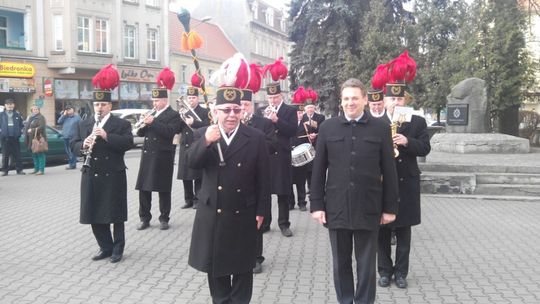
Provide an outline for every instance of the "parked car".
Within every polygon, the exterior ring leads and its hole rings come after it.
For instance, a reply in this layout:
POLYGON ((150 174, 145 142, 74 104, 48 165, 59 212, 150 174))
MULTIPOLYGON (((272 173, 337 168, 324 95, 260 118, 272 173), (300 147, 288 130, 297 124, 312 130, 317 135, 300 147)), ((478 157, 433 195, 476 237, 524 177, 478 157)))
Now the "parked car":
POLYGON ((137 123, 139 120, 141 115, 146 113, 150 111, 149 109, 116 109, 118 110, 113 110, 112 109, 111 114, 115 116, 126 120, 130 122, 132 126, 132 130, 134 138, 134 146, 138 146, 142 145, 144 141, 144 137, 137 136, 136 131, 134 128, 137 123))
MULTIPOLYGON (((46 159, 47 163, 52 162, 60 162, 67 163, 67 157, 64 146, 64 140, 62 135, 59 131, 54 128, 50 126, 46 126, 47 138, 49 150, 46 153, 46 159)), ((32 163, 32 158, 31 153, 28 149, 25 143, 25 139, 24 135, 20 137, 19 142, 21 153, 21 160, 24 166, 26 164, 32 163)), ((2 160, 3 156, 2 148, 0 142, 0 154, 2 160)), ((14 167, 14 163, 10 159, 10 167, 14 167)))

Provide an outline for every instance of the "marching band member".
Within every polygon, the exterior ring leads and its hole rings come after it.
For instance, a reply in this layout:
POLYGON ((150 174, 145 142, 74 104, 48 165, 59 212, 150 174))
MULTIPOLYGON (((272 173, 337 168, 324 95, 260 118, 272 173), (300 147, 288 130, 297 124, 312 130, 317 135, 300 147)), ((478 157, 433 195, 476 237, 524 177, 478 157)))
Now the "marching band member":
POLYGON ((193 117, 187 117, 186 122, 189 127, 184 127, 182 131, 179 146, 180 146, 179 151, 178 166, 177 179, 183 180, 184 194, 185 204, 180 208, 184 209, 191 208, 196 208, 198 200, 197 195, 200 189, 202 173, 200 170, 194 170, 187 165, 187 151, 193 141, 193 130, 207 126, 210 124, 208 116, 208 110, 199 105, 199 89, 195 84, 187 88, 187 101, 191 109, 201 120, 200 122, 193 117))
POLYGON ((142 149, 138 176, 135 189, 139 191, 139 212, 140 222, 136 230, 143 230, 149 227, 151 218, 152 191, 159 193, 160 225, 160 230, 168 230, 171 207, 171 198, 172 178, 174 166, 175 145, 173 143, 173 137, 180 132, 184 124, 177 112, 169 106, 168 91, 173 88, 175 80, 174 73, 168 68, 164 68, 157 77, 158 88, 151 89, 154 109, 150 115, 146 115, 142 120, 143 126, 137 130, 137 135, 145 138, 142 149))
MULTIPOLYGON (((303 121, 305 107, 304 103, 307 97, 306 90, 301 86, 294 92, 291 104, 296 110, 297 118, 297 122, 296 136, 291 139, 292 148, 305 143, 311 144, 311 139, 307 124, 305 125, 303 121)), ((307 168, 310 163, 299 166, 292 165, 292 184, 296 186, 297 198, 297 202, 295 202, 295 197, 293 187, 291 187, 289 207, 290 211, 294 209, 295 203, 297 203, 301 211, 307 211, 306 192, 305 186, 308 173, 307 168)))
POLYGON ((242 90, 232 87, 222 87, 217 90, 217 98, 212 117, 217 117, 217 124, 197 130, 192 147, 188 151, 188 162, 191 167, 203 170, 202 186, 199 196, 199 203, 194 220, 188 264, 194 268, 207 273, 209 288, 213 303, 249 303, 252 295, 253 285, 253 269, 256 263, 256 245, 257 231, 261 226, 265 216, 270 213, 271 206, 269 160, 265 136, 262 132, 240 123, 242 112, 240 101, 242 90), (223 148, 223 164, 217 149, 217 141, 223 148))
POLYGON ((110 257, 110 263, 118 263, 122 258, 125 245, 124 224, 127 219, 127 190, 126 167, 124 160, 125 151, 129 150, 133 145, 133 138, 131 130, 131 124, 127 121, 109 114, 112 108, 111 97, 111 91, 118 85, 119 75, 117 71, 112 65, 108 65, 99 71, 92 80, 94 87, 93 97, 94 115, 78 123, 78 128, 70 144, 74 155, 86 154, 85 164, 82 169, 81 184, 81 201, 80 224, 91 224, 93 233, 100 248, 98 253, 91 259, 96 261, 110 257), (114 231, 111 235, 110 224, 114 225, 114 231))
MULTIPOLYGON (((289 213, 289 198, 292 186, 291 149, 291 139, 296 133, 297 124, 296 111, 292 106, 285 104, 280 85, 278 80, 287 78, 288 69, 282 64, 280 58, 274 63, 264 67, 263 74, 269 71, 274 82, 266 85, 268 105, 265 111, 265 116, 271 120, 274 125, 278 142, 277 151, 270 157, 271 165, 271 178, 272 194, 278 195, 278 224, 283 236, 290 238, 293 234, 290 228, 289 213)), ((267 231, 270 229, 271 215, 265 221, 262 231, 267 231)))
MULTIPOLYGON (((430 144, 425 119, 419 116, 413 115, 410 122, 403 122, 398 125, 397 134, 393 135, 393 143, 398 146, 399 154, 395 159, 399 183, 399 210, 396 220, 389 224, 380 226, 379 236, 378 257, 379 286, 384 287, 389 286, 393 275, 398 288, 407 288, 406 278, 408 274, 411 237, 411 226, 420 224, 421 220, 420 203, 420 172, 417 162, 417 156, 426 156, 430 151, 430 144), (391 233, 394 229, 397 240, 394 264, 391 257, 391 233)), ((405 106, 405 85, 413 80, 416 72, 416 64, 413 59, 409 57, 406 51, 388 64, 389 76, 389 81, 386 85, 386 91, 384 99, 385 107, 389 117, 393 116, 395 106, 405 106)))
MULTIPOLYGON (((309 134, 309 138, 311 142, 314 147, 316 146, 317 136, 319 127, 324 120, 325 120, 325 116, 316 112, 316 105, 318 97, 317 93, 312 89, 308 87, 304 108, 305 113, 302 119, 302 123, 307 127, 309 134)), ((308 194, 310 188, 312 169, 312 162, 307 164, 307 176, 308 194)))

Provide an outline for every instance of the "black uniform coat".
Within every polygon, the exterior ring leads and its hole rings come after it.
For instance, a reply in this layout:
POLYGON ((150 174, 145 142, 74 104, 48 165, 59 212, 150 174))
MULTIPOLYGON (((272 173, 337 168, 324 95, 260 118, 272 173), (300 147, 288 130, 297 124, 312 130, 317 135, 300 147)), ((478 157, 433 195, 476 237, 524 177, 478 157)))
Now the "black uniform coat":
POLYGON ((188 264, 196 269, 210 274, 215 277, 248 272, 254 267, 256 258, 256 215, 263 216, 270 213, 270 205, 271 199, 269 181, 270 177, 268 155, 264 134, 258 130, 241 124, 229 147, 221 140, 225 162, 225 166, 219 166, 219 160, 216 143, 206 147, 204 135, 206 127, 196 131, 196 140, 188 151, 188 162, 194 168, 203 170, 202 186, 199 196, 199 203, 193 225, 191 243, 188 264))
POLYGON ((270 156, 271 168, 271 190, 273 194, 284 195, 290 195, 292 181, 291 138, 296 135, 297 123, 297 118, 296 109, 289 105, 282 103, 277 113, 278 121, 273 124, 275 129, 277 140, 277 148, 273 155, 270 156))
POLYGON ((165 110, 156 117, 151 125, 148 125, 138 130, 137 135, 145 137, 142 149, 139 171, 135 189, 144 191, 171 192, 172 182, 172 177, 174 169, 174 162, 175 146, 172 141, 175 134, 181 132, 184 123, 177 112, 168 106, 165 110))
POLYGON ((311 211, 326 211, 327 227, 332 229, 373 230, 379 229, 381 213, 397 213, 398 207, 398 194, 397 177, 389 125, 364 113, 358 123, 349 123, 344 116, 336 117, 327 120, 320 126, 314 162, 310 193, 311 211))
MULTIPOLYGON (((131 124, 126 120, 110 115, 103 128, 107 133, 107 142, 99 137, 93 147, 90 164, 91 168, 83 168, 81 179, 81 197, 80 224, 99 224, 118 223, 127 221, 127 193, 126 166, 124 162, 124 153, 133 146, 133 137, 131 131, 131 124)), ((74 154, 81 155, 81 149, 84 139, 91 134, 95 123, 94 116, 79 122, 76 133, 71 141, 71 148, 74 154)))
POLYGON ((274 126, 271 120, 264 117, 253 115, 247 123, 248 126, 252 127, 261 131, 265 134, 266 138, 266 142, 269 154, 274 154, 277 150, 277 139, 275 131, 274 126))
POLYGON ((410 122, 405 122, 398 128, 397 133, 401 134, 407 137, 408 141, 408 147, 398 146, 399 151, 399 155, 396 159, 396 164, 399 181, 399 198, 400 196, 399 211, 396 220, 388 225, 390 227, 402 227, 420 224, 421 220, 420 195, 420 171, 417 162, 417 156, 425 156, 431 151, 430 142, 425 119, 417 115, 413 115, 410 122))
MULTIPOLYGON (((308 128, 309 133, 318 133, 319 128, 322 123, 325 119, 324 115, 318 113, 314 113, 312 116, 311 120, 316 122, 316 126, 307 125, 307 130, 308 128)), ((304 114, 301 121, 302 123, 307 122, 309 121, 309 117, 305 114, 304 114)), ((315 147, 317 138, 314 139, 313 144, 315 147)))
MULTIPOLYGON (((311 166, 311 162, 300 167, 292 166, 292 182, 295 184, 305 183, 307 178, 308 170, 308 166, 311 166)), ((293 150, 297 146, 306 143, 310 143, 309 139, 306 136, 306 130, 304 126, 303 118, 297 126, 296 134, 291 141, 293 150)), ((292 156, 291 158, 291 166, 292 164, 292 156)))
POLYGON ((193 111, 197 114, 202 121, 196 121, 195 119, 191 127, 191 129, 187 124, 183 124, 181 136, 179 144, 180 146, 179 151, 178 166, 177 179, 184 180, 194 180, 199 179, 203 176, 201 170, 195 170, 189 167, 187 161, 187 151, 193 142, 193 130, 203 127, 208 126, 210 123, 208 116, 209 110, 201 107, 202 106, 197 106, 193 111))

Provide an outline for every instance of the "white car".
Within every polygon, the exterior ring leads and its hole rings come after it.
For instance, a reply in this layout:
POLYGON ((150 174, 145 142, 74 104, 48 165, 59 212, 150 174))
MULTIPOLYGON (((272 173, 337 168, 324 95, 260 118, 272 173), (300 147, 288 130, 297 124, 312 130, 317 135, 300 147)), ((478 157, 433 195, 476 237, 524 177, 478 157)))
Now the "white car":
POLYGON ((138 146, 142 145, 144 141, 144 137, 137 136, 136 131, 135 129, 134 131, 134 126, 136 125, 139 120, 141 115, 147 113, 151 111, 151 109, 119 109, 117 110, 113 110, 112 109, 111 114, 115 116, 126 120, 130 122, 132 126, 132 130, 134 138, 134 146, 138 146))

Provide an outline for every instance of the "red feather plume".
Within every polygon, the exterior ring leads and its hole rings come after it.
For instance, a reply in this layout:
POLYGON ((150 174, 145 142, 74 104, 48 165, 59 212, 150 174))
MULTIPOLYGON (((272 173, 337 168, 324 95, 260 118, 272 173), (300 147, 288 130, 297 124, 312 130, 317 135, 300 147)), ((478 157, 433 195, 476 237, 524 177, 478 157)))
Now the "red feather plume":
POLYGON ((293 97, 292 104, 304 104, 305 101, 307 96, 307 92, 303 86, 299 86, 295 92, 294 91, 293 97))
POLYGON ((282 63, 282 57, 278 58, 273 64, 269 64, 264 67, 263 69, 263 73, 265 76, 268 71, 271 75, 272 80, 275 81, 286 79, 286 78, 288 74, 288 70, 286 66, 282 63))
POLYGON ((371 85, 373 89, 384 89, 386 84, 388 81, 388 64, 381 64, 379 65, 378 65, 372 78, 371 85))
POLYGON ((391 62, 390 75, 390 81, 394 83, 397 82, 405 82, 409 83, 415 78, 416 72, 416 62, 408 55, 408 51, 404 51, 401 55, 396 58, 391 62))
POLYGON ((308 88, 306 92, 307 94, 305 95, 307 95, 306 99, 311 99, 314 104, 317 101, 318 97, 318 95, 316 91, 311 88, 308 88))
POLYGON ((196 87, 201 88, 203 83, 205 83, 205 81, 204 76, 199 75, 196 71, 192 76, 191 78, 191 82, 192 86, 196 87))
POLYGON ((118 72, 112 63, 102 68, 92 79, 92 83, 94 87, 104 90, 112 90, 118 86, 120 77, 118 72))
POLYGON ((255 93, 259 91, 261 87, 262 81, 262 75, 263 77, 262 69, 259 65, 255 64, 251 64, 250 67, 250 80, 247 86, 248 90, 249 89, 255 93))
POLYGON ((241 61, 240 66, 237 71, 236 76, 235 87, 240 89, 244 89, 248 86, 250 79, 250 68, 246 60, 242 58, 241 61))
POLYGON ((175 81, 175 76, 173 72, 167 67, 165 67, 158 75, 157 80, 156 78, 158 87, 164 87, 170 90, 173 88, 175 81))

